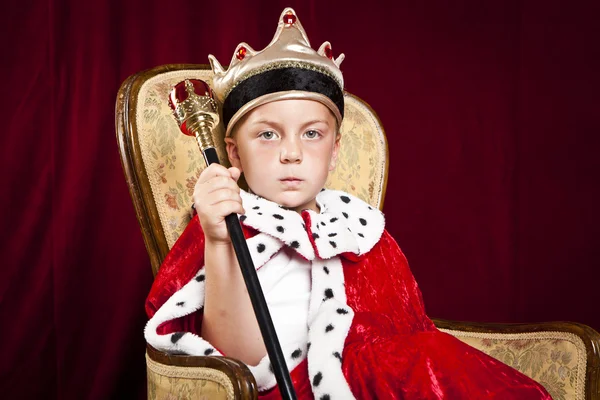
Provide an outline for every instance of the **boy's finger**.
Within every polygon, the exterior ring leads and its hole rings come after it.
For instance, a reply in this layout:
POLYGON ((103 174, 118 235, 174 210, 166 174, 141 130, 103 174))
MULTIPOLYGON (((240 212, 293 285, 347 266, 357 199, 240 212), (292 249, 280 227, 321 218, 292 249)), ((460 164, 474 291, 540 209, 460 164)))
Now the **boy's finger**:
POLYGON ((230 177, 231 173, 224 166, 215 163, 210 165, 205 169, 202 172, 198 180, 199 183, 203 183, 207 181, 216 176, 221 176, 230 177))
POLYGON ((238 192, 231 190, 226 189, 223 189, 212 192, 210 198, 209 197, 207 204, 211 205, 215 205, 221 202, 226 201, 235 201, 242 205, 241 197, 238 192))
POLYGON ((218 176, 220 177, 214 177, 207 181, 203 184, 204 188, 200 193, 204 193, 206 195, 210 194, 215 191, 224 189, 228 189, 233 191, 239 193, 240 191, 239 187, 235 181, 230 177, 218 176))
POLYGON ((236 213, 239 214, 244 214, 245 210, 239 202, 231 200, 225 200, 213 206, 214 211, 211 215, 211 217, 216 218, 223 218, 230 214, 236 213))
POLYGON ((237 168, 235 167, 231 167, 230 166, 229 171, 233 180, 236 181, 238 180, 241 175, 241 171, 237 168))

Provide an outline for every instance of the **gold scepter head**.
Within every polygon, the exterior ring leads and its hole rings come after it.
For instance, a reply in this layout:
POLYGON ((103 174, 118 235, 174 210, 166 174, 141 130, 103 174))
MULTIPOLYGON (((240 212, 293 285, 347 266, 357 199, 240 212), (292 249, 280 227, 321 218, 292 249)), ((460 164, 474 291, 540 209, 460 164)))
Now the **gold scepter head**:
POLYGON ((207 83, 198 79, 187 79, 174 86, 169 95, 169 104, 178 123, 181 131, 186 135, 195 137, 200 149, 203 153, 209 148, 215 148, 212 136, 212 130, 216 127, 219 122, 219 116, 217 103, 214 99, 214 93, 207 83))

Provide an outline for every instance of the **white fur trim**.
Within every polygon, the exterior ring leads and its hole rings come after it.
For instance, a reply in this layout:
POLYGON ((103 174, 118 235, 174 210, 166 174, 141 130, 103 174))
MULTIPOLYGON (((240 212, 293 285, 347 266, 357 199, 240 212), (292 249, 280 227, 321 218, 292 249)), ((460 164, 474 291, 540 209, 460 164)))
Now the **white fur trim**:
POLYGON ((145 335, 146 341, 154 347, 165 352, 176 353, 183 353, 191 355, 221 355, 211 344, 197 335, 189 332, 177 332, 164 335, 158 334, 157 329, 164 322, 188 315, 201 308, 204 303, 205 284, 204 277, 204 268, 202 268, 195 277, 166 301, 148 322, 145 329, 145 335))
POLYGON ((283 247, 283 243, 277 239, 269 235, 261 233, 251 238, 246 240, 255 268, 258 270, 266 263, 283 247))
POLYGON ((326 254, 336 255, 346 252, 350 252, 360 255, 364 254, 371 250, 380 239, 385 227, 385 218, 379 209, 375 208, 358 198, 342 191, 324 190, 315 198, 321 209, 320 214, 310 211, 312 220, 319 222, 320 231, 326 235, 320 235, 320 239, 316 240, 321 258, 327 258, 326 254), (328 235, 336 232, 344 238, 337 243, 337 249, 331 251, 331 247, 321 242, 330 240, 328 235), (336 221, 332 222, 330 217, 337 217, 336 221), (320 222, 326 222, 325 227, 320 222))
POLYGON ((303 210, 310 218, 310 227, 306 226, 305 219, 302 215, 292 210, 285 209, 277 204, 255 195, 240 191, 246 213, 242 223, 277 238, 287 245, 293 248, 308 261, 317 258, 315 250, 319 258, 327 259, 343 253, 348 252, 360 255, 367 253, 379 240, 384 230, 385 220, 381 212, 358 198, 345 192, 325 189, 317 195, 316 201, 320 208, 320 213, 310 210, 303 210), (314 236, 315 248, 311 244, 308 234, 314 236))
MULTIPOLYGON (((331 398, 350 399, 354 398, 342 370, 342 357, 345 340, 353 320, 354 312, 347 304, 344 286, 344 275, 341 260, 337 257, 328 260, 322 261, 317 265, 313 265, 313 287, 309 315, 309 339, 310 347, 308 351, 308 372, 315 398, 319 398, 328 394, 331 398)), ((318 264, 316 260, 313 264, 318 264)))
POLYGON ((283 208, 277 204, 255 195, 246 192, 242 190, 240 194, 242 198, 244 208, 246 212, 243 222, 246 225, 277 238, 285 244, 293 248, 307 260, 311 260, 315 258, 314 250, 307 235, 302 218, 297 212, 283 208))

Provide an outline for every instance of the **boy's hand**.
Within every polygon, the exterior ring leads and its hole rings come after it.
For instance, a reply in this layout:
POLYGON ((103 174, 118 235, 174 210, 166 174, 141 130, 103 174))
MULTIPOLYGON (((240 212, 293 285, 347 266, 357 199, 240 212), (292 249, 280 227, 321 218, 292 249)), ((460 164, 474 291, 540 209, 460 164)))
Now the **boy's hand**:
POLYGON ((231 242, 225 221, 226 216, 233 213, 244 214, 240 192, 237 182, 241 174, 240 170, 234 167, 228 169, 221 165, 217 164, 210 164, 201 174, 195 186, 192 198, 207 242, 211 242, 215 244, 230 244, 231 242))

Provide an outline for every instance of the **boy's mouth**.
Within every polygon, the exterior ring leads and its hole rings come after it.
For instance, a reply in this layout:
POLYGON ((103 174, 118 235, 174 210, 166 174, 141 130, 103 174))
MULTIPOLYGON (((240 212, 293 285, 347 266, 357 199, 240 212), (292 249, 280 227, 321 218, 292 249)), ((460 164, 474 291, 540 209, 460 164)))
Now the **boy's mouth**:
POLYGON ((279 180, 285 185, 288 186, 295 186, 299 185, 302 181, 302 179, 294 177, 286 177, 279 180))

